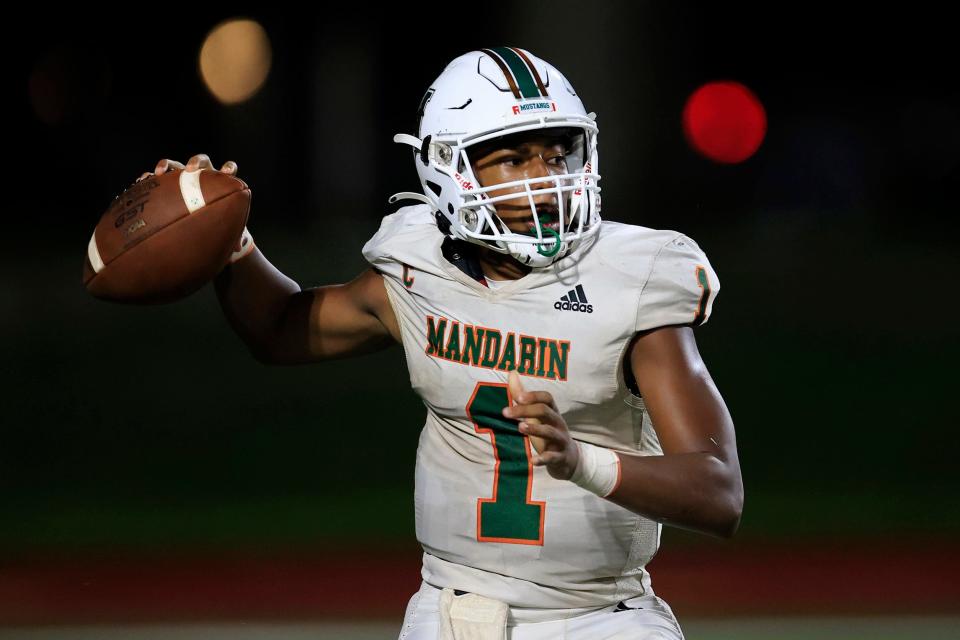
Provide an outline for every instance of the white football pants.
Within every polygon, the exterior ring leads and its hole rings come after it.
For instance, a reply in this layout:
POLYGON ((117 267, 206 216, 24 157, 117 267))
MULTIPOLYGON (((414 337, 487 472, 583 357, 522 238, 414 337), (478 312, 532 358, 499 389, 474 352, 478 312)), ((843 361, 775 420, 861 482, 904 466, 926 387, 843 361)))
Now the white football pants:
MULTIPOLYGON (((563 620, 507 625, 506 640, 685 640, 679 624, 668 604, 655 594, 628 599, 622 603, 630 609, 621 610, 615 605, 563 620)), ((423 582, 420 589, 410 598, 398 640, 437 640, 440 636, 440 614, 439 607, 441 590, 423 582)))

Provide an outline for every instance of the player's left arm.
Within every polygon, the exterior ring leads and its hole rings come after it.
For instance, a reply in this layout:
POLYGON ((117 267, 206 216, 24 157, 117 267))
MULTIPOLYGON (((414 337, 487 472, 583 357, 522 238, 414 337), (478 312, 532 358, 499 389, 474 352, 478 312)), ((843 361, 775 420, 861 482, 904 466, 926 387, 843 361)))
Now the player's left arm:
POLYGON ((620 483, 607 498, 626 508, 666 524, 723 537, 732 537, 738 528, 742 512, 744 491, 732 418, 698 351, 692 328, 688 326, 667 326, 643 332, 637 335, 630 352, 631 368, 663 450, 663 456, 641 456, 617 452, 620 462, 620 483))
MULTIPOLYGON (((638 333, 629 353, 631 368, 661 444, 663 456, 645 456, 616 452, 619 462, 619 481, 606 498, 636 513, 665 524, 725 538, 731 537, 738 528, 742 511, 744 493, 732 419, 726 406, 698 352, 692 329, 685 326, 667 326, 638 333)), ((539 453, 533 460, 536 465, 546 465, 552 476, 564 479, 571 477, 579 461, 580 451, 549 392, 525 391, 515 395, 518 404, 507 408, 503 415, 515 418, 533 418, 533 422, 521 421, 520 431, 532 438, 539 453)))

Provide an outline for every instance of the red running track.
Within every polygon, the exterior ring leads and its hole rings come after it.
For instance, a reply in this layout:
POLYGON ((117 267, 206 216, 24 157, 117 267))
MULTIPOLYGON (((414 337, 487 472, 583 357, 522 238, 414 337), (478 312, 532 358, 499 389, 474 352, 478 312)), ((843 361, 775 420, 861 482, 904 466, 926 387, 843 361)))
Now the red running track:
MULTIPOLYGON (((105 554, 86 556, 0 559, 0 625, 238 620, 401 619, 409 596, 419 587, 420 553, 416 546, 397 548, 341 548, 291 553, 204 553, 155 555, 105 554)), ((655 591, 669 602, 678 616, 772 614, 956 614, 960 604, 960 545, 948 540, 900 540, 892 541, 805 541, 771 544, 710 540, 698 545, 665 545, 650 566, 655 591)))

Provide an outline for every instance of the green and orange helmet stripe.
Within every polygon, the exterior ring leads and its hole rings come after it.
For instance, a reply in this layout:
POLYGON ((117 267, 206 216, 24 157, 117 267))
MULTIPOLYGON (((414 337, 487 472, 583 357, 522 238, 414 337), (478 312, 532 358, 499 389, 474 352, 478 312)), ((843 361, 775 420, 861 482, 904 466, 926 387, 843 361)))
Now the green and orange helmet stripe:
POLYGON ((549 95, 537 70, 523 50, 513 47, 496 47, 481 50, 487 55, 500 67, 514 95, 517 100, 533 98, 547 98, 549 95))

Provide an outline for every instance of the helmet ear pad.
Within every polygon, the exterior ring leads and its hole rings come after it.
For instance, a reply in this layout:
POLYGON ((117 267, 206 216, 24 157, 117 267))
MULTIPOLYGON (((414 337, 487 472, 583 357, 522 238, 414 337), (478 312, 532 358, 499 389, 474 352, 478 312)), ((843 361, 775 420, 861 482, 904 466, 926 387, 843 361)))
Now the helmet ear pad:
POLYGON ((420 151, 420 158, 421 162, 425 165, 429 164, 428 152, 430 143, 432 136, 428 134, 423 140, 420 151))

